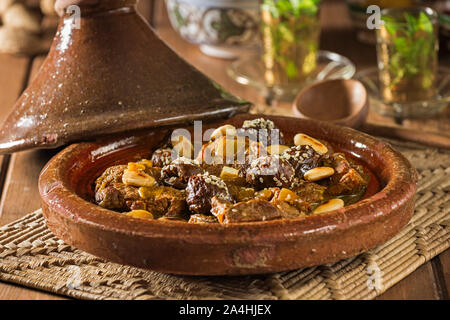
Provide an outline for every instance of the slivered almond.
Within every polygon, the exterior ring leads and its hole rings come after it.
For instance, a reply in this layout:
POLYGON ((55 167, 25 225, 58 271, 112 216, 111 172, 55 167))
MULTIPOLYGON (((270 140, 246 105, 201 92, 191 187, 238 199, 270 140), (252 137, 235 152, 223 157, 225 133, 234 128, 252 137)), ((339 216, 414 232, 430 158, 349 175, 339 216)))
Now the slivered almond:
POLYGON ((285 145, 271 145, 266 148, 266 149, 269 155, 276 155, 280 154, 289 149, 289 147, 285 145))
POLYGON ((139 187, 151 187, 156 185, 156 180, 151 176, 142 171, 138 170, 137 171, 133 170, 126 169, 122 177, 122 182, 127 185, 139 187))
POLYGON ((232 125, 227 124, 217 128, 212 132, 210 140, 214 140, 221 136, 236 136, 237 132, 236 128, 232 125))
POLYGON ((344 201, 340 199, 334 198, 336 199, 332 199, 325 203, 317 207, 313 212, 314 214, 318 213, 322 213, 330 211, 339 209, 344 207, 344 201))
POLYGON ((317 167, 307 171, 304 175, 304 179, 308 181, 316 181, 332 176, 335 172, 333 168, 329 167, 317 167))
POLYGON ((294 136, 294 144, 298 146, 305 145, 307 145, 311 147, 317 152, 321 154, 324 154, 328 152, 328 149, 324 144, 317 140, 305 134, 299 133, 294 136))

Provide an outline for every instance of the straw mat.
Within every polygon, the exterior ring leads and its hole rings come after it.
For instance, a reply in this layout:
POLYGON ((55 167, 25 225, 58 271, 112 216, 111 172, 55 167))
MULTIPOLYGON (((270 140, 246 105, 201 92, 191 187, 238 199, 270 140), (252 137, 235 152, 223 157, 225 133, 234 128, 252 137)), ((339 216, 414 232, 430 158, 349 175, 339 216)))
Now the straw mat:
POLYGON ((386 290, 450 246, 450 152, 408 143, 390 142, 409 159, 418 170, 420 177, 415 212, 411 221, 400 233, 386 243, 358 256, 330 264, 267 275, 231 277, 195 277, 170 275, 107 262, 70 246, 55 237, 46 227, 40 209, 0 229, 0 280, 17 283, 26 286, 81 299, 372 299, 386 290))

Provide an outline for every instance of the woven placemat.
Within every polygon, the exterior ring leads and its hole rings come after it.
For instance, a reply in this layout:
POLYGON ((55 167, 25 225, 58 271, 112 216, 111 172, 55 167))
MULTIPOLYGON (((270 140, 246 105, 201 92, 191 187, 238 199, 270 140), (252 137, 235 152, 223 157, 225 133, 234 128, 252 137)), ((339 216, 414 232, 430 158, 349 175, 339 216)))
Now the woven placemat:
POLYGON ((390 141, 393 145, 409 159, 419 172, 419 185, 415 211, 412 220, 400 233, 386 243, 358 256, 340 261, 336 263, 267 275, 231 277, 193 277, 169 275, 108 262, 74 248, 57 239, 47 228, 40 210, 30 214, 19 220, 0 228, 0 280, 17 283, 30 287, 82 299, 371 299, 382 293, 426 262, 450 246, 450 152, 413 144, 390 141))

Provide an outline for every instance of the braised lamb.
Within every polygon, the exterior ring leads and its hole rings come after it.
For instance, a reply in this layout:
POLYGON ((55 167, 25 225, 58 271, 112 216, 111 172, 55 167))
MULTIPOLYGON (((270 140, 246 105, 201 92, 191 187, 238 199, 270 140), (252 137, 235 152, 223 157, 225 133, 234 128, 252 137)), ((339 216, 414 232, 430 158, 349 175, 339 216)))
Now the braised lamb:
POLYGON ((337 209, 359 200, 364 194, 369 182, 369 175, 362 166, 356 164, 343 153, 335 152, 328 143, 300 133, 296 135, 291 143, 287 143, 283 135, 272 121, 261 118, 244 122, 241 128, 225 125, 214 130, 210 140, 205 143, 198 154, 194 154, 194 148, 189 139, 182 137, 178 140, 167 141, 165 147, 153 151, 149 160, 143 159, 139 161, 107 168, 95 183, 95 202, 102 207, 118 211, 136 218, 185 221, 189 223, 222 224, 251 222, 304 217, 337 209))

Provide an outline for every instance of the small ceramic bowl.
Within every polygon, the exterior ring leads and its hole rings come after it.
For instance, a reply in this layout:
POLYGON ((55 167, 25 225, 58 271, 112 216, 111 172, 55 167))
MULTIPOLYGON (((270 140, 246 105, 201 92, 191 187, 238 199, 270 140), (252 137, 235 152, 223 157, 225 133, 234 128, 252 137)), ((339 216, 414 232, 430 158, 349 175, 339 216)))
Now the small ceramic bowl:
MULTIPOLYGON (((46 224, 53 233, 67 243, 92 254, 115 262, 169 273, 197 275, 231 275, 268 273, 333 262, 356 255, 388 240, 400 231, 409 220, 413 212, 417 178, 416 172, 408 161, 388 144, 352 129, 311 120, 273 116, 263 116, 274 121, 277 126, 282 129, 287 141, 291 141, 296 133, 301 132, 329 142, 336 150, 340 150, 354 157, 372 172, 372 181, 363 200, 340 209, 316 215, 294 219, 232 224, 194 224, 178 221, 166 221, 137 219, 100 207, 93 203, 93 182, 108 167, 117 164, 122 164, 149 156, 171 130, 170 128, 161 128, 111 141, 82 143, 71 145, 55 156, 44 168, 39 178, 39 187, 46 224)), ((258 118, 262 115, 239 114, 229 119, 203 125, 203 131, 227 123, 240 127, 245 120, 258 118)))
POLYGON ((353 79, 331 79, 312 84, 299 92, 293 103, 293 113, 298 117, 325 121, 354 128, 360 127, 367 119, 369 107, 368 96, 366 89, 362 83, 353 79))
POLYGON ((228 59, 236 58, 244 50, 255 49, 259 42, 259 0, 166 0, 166 3, 169 19, 173 28, 179 33, 182 38, 190 42, 200 45, 200 50, 204 53, 211 56, 228 59))

